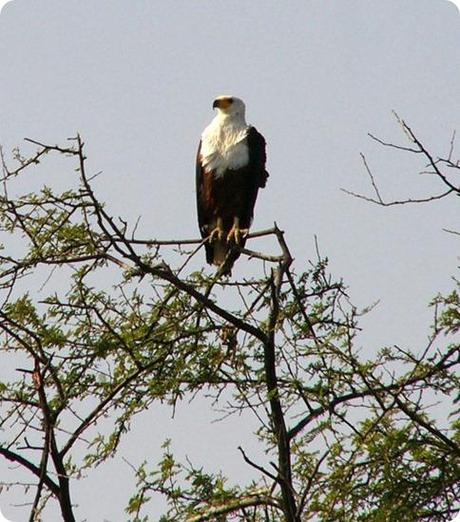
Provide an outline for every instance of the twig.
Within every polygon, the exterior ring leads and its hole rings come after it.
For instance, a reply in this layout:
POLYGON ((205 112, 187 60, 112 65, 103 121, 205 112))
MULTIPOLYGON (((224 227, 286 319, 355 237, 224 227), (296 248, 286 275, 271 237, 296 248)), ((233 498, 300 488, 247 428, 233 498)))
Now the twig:
POLYGON ((265 475, 277 483, 281 482, 280 481, 279 477, 276 477, 265 468, 264 467, 257 464, 248 457, 245 452, 241 446, 238 446, 238 450, 240 451, 245 462, 265 475))

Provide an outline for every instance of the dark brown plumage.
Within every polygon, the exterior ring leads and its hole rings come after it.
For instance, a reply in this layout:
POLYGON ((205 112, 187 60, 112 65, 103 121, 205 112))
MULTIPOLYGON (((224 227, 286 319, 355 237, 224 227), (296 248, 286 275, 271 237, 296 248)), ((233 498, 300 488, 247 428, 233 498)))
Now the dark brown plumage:
MULTIPOLYGON (((226 241, 237 218, 241 231, 246 234, 252 222, 254 209, 259 188, 265 187, 268 176, 265 166, 266 160, 265 141, 263 137, 252 125, 248 130, 245 140, 248 151, 248 160, 247 164, 237 169, 227 169, 218 176, 214 170, 207 170, 203 165, 201 154, 201 141, 198 151, 196 165, 196 184, 198 219, 201 234, 203 238, 209 237, 218 220, 221 220, 223 236, 205 244, 207 263, 221 265, 225 260, 225 268, 224 272, 229 273, 234 262, 240 255, 234 241, 226 241)), ((246 237, 242 236, 237 247, 244 247, 246 237)))

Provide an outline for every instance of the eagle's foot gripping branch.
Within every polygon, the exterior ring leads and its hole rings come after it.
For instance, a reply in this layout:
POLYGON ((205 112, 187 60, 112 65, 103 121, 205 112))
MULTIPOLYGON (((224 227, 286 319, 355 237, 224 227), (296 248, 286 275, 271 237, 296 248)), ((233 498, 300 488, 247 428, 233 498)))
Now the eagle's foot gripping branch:
POLYGON ((239 218, 235 216, 233 225, 228 234, 226 239, 227 243, 231 243, 232 242, 236 244, 236 245, 240 245, 243 238, 249 233, 249 229, 241 229, 239 225, 239 218))
POLYGON ((209 237, 209 242, 211 243, 215 241, 222 241, 224 237, 224 233, 222 220, 218 218, 215 228, 210 232, 209 237))

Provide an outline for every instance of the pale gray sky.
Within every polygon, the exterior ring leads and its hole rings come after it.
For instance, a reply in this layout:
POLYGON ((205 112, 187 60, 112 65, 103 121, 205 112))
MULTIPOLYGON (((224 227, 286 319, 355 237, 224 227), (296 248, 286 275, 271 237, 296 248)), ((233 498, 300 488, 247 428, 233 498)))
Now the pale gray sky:
MULTIPOLYGON (((380 299, 378 308, 362 321, 364 332, 360 340, 366 355, 383 345, 396 343, 415 348, 425 340, 432 315, 426 305, 438 291, 448 291, 458 263, 458 238, 443 232, 442 228, 458 228, 458 202, 453 200, 422 206, 383 209, 344 195, 339 187, 370 193, 370 187, 358 154, 364 151, 386 197, 399 198, 443 191, 433 180, 415 175, 422 164, 400 152, 383 149, 366 136, 369 131, 391 142, 405 141, 390 111, 396 110, 435 154, 447 154, 452 132, 460 126, 460 31, 458 11, 452 3, 442 0, 330 1, 200 1, 192 2, 52 0, 37 2, 16 0, 7 4, 0 15, 0 143, 9 150, 27 136, 54 144, 80 132, 86 140, 89 170, 102 172, 95 185, 113 213, 133 221, 141 214, 140 236, 156 238, 197 238, 194 187, 194 160, 200 133, 212 117, 212 99, 223 92, 238 95, 246 101, 248 120, 267 138, 269 179, 267 188, 259 193, 254 229, 270 227, 275 220, 285 231, 299 270, 314 253, 314 235, 318 236, 321 252, 330 258, 332 271, 348 283, 353 302, 361 308, 380 299)), ((133 482, 130 469, 121 461, 122 455, 134 463, 159 456, 159 445, 170 436, 179 452, 243 481, 251 475, 235 450, 242 439, 250 452, 257 444, 236 420, 211 425, 208 403, 180 406, 175 422, 168 421, 168 411, 153 411, 141 418, 122 447, 120 457, 96 470, 73 488, 79 520, 120 522, 133 482), (99 488, 107 493, 90 500, 99 488), (203 440, 216 439, 211 449, 203 440)), ((14 521, 21 521, 25 510, 11 506, 21 501, 15 493, 0 494, 0 507, 14 521)), ((244 258, 236 264, 235 277, 253 270, 244 258)), ((59 521, 56 506, 47 513, 47 522, 59 521)), ((271 249, 270 241, 260 241, 258 247, 271 249)), ((58 183, 67 185, 63 168, 58 183)), ((0 460, 0 475, 7 464, 0 460)), ((195 267, 205 262, 197 258, 195 267)))

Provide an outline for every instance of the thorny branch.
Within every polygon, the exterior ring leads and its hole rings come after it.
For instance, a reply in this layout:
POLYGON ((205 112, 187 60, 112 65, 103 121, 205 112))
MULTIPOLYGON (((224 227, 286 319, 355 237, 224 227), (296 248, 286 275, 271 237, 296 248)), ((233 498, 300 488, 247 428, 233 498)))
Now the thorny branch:
POLYGON ((371 139, 386 147, 422 156, 427 160, 427 168, 432 170, 422 172, 435 176, 441 183, 445 187, 444 191, 434 195, 430 194, 422 198, 409 198, 387 201, 383 199, 379 188, 365 156, 361 152, 361 158, 366 172, 369 178, 376 197, 368 196, 345 189, 340 189, 344 192, 354 197, 386 207, 400 205, 425 203, 443 199, 453 194, 460 195, 460 184, 450 180, 450 176, 453 172, 448 173, 443 170, 444 168, 452 170, 458 174, 460 170, 460 165, 452 160, 455 135, 454 131, 450 144, 450 148, 448 156, 435 158, 428 150, 403 119, 400 118, 398 114, 394 112, 394 116, 408 139, 414 146, 408 147, 392 143, 381 139, 370 133, 368 134, 371 139))
MULTIPOLYGON (((0 289, 3 293, 0 326, 5 354, 20 353, 30 361, 33 369, 21 369, 22 378, 0 388, 0 397, 7 406, 0 423, 13 420, 18 429, 10 441, 0 446, 0 455, 30 471, 38 479, 29 520, 36 520, 47 490, 57 500, 64 520, 76 520, 70 494, 70 478, 113 455, 135 414, 148 408, 155 401, 168 402, 172 407, 189 392, 193 397, 206 387, 218 405, 225 391, 232 390, 233 400, 224 408, 228 414, 250 411, 260 423, 259 437, 267 442, 268 451, 275 456, 270 471, 240 449, 243 460, 272 484, 260 493, 242 492, 201 502, 190 512, 196 498, 185 493, 175 499, 173 476, 169 477, 172 489, 156 484, 151 489, 170 495, 174 516, 194 522, 239 515, 242 520, 279 520, 298 522, 310 516, 310 500, 327 505, 327 469, 336 466, 334 444, 342 445, 346 458, 346 482, 364 466, 355 462, 361 448, 350 447, 351 434, 364 445, 397 412, 399 423, 409 422, 416 429, 411 436, 425 440, 446 459, 459 454, 458 442, 421 411, 424 391, 432 389, 447 396, 459 383, 455 373, 460 363, 460 346, 455 343, 441 351, 433 351, 444 329, 438 327, 420 359, 405 350, 384 351, 376 361, 363 363, 354 347, 358 313, 348 302, 344 286, 326 274, 327 261, 320 256, 311 268, 298 276, 292 268, 293 259, 284 236, 278 226, 250 233, 247 238, 274 237, 279 253, 271 254, 244 248, 241 254, 271 265, 268 276, 236 282, 221 276, 183 275, 191 259, 204 246, 201 239, 138 239, 125 221, 113 219, 95 193, 86 166, 83 141, 77 135, 71 147, 52 146, 28 139, 40 149, 29 159, 16 155, 20 167, 8 169, 2 152, 4 194, 0 197, 2 234, 20 233, 30 244, 23 256, 7 251, 0 256, 0 289), (78 190, 56 195, 49 188, 33 196, 13 198, 8 187, 51 152, 77 158, 80 183, 78 190), (46 268, 70 268, 72 282, 66 296, 53 295, 34 304, 29 296, 20 296, 20 285, 38 270, 46 268), (94 276, 104 269, 121 269, 124 279, 117 285, 118 299, 94 287, 94 276), (161 257, 162 248, 196 246, 175 269, 161 257), (217 289, 235 290, 241 306, 235 311, 214 296, 217 289), (103 418, 113 418, 111 433, 105 437, 94 431, 103 418), (89 450, 79 467, 73 461, 73 449, 84 443, 89 450), (385 369, 396 361, 403 361, 411 370, 398 375, 385 369), (327 446, 320 456, 308 447, 320 441, 327 446), (66 416, 72 417, 72 429, 67 431, 60 426, 66 416), (360 406, 362 419, 357 423, 349 413, 360 406), (38 460, 23 456, 23 450, 41 455, 38 460), (371 420, 366 424, 363 412, 370 412, 371 420)), ((405 123, 399 120, 413 147, 397 147, 370 136, 381 144, 425 156, 434 175, 448 188, 444 193, 423 200, 440 199, 459 190, 442 171, 441 167, 458 168, 452 159, 452 147, 447 159, 434 159, 405 123)), ((361 156, 376 197, 353 195, 385 206, 422 200, 385 202, 365 157, 361 156)), ((131 513, 139 514, 140 504, 135 504, 131 513)), ((335 505, 327 507, 334 514, 335 505)))

